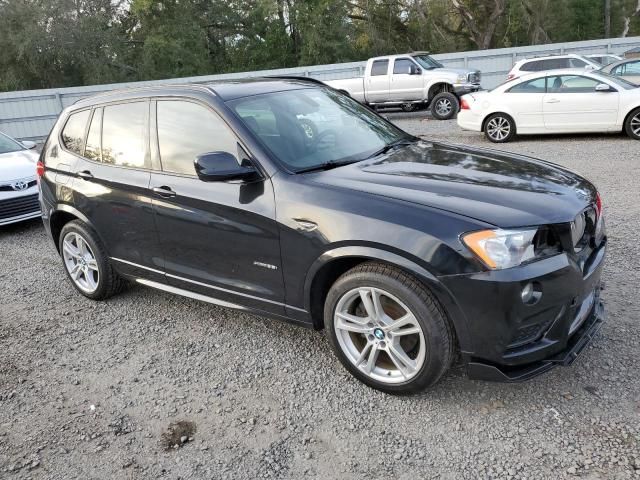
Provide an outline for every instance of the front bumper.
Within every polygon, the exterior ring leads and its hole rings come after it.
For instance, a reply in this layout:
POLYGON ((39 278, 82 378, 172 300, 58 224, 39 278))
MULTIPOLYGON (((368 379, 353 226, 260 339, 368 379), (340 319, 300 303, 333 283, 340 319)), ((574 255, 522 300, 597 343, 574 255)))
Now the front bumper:
POLYGON ((19 222, 39 217, 41 214, 40 209, 40 205, 38 201, 38 192, 36 187, 33 187, 23 191, 18 195, 4 195, 0 196, 0 226, 19 222))
POLYGON ((466 83, 462 84, 454 84, 453 87, 454 93, 458 96, 462 96, 462 95, 479 91, 481 87, 479 83, 466 83))
POLYGON ((461 345, 462 355, 470 377, 487 380, 513 382, 526 380, 547 371, 555 366, 571 364, 600 328, 605 318, 603 305, 600 300, 601 276, 606 248, 606 240, 585 259, 578 260, 564 254, 511 269, 441 277, 442 283, 449 289, 465 316, 469 339, 466 345, 461 345), (522 288, 532 281, 541 289, 542 296, 535 305, 523 304, 521 297, 522 288))

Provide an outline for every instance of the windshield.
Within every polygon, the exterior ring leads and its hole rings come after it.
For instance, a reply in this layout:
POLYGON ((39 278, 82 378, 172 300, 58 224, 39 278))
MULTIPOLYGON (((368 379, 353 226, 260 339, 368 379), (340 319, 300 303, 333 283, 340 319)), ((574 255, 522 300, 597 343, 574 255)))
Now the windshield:
POLYGON ((612 75, 602 71, 598 71, 596 76, 601 76, 621 87, 627 90, 636 89, 634 88, 639 88, 639 85, 633 83, 627 80, 617 76, 612 75))
POLYGON ((388 144, 412 137, 383 119, 351 98, 327 88, 316 87, 262 94, 229 101, 228 104, 247 126, 271 152, 291 170, 298 172, 329 164, 343 163, 362 160, 381 150, 388 144))
POLYGON ((418 55, 412 56, 423 68, 428 69, 443 68, 443 65, 428 55, 424 54, 422 55, 418 55))
POLYGON ((5 135, 0 133, 0 154, 8 153, 23 150, 25 150, 25 147, 16 141, 5 135))

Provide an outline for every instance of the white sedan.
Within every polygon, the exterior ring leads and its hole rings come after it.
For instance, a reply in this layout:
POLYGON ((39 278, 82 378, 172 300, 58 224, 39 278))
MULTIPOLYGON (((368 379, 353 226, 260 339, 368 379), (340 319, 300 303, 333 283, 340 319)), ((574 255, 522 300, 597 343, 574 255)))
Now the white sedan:
POLYGON ((21 221, 40 216, 40 208, 36 178, 36 164, 39 156, 34 149, 36 145, 31 141, 19 142, 0 132, 0 226, 21 221))
POLYGON ((577 133, 586 132, 616 132, 625 131, 632 138, 640 140, 640 88, 636 85, 619 78, 598 72, 571 69, 539 72, 508 81, 490 91, 483 91, 462 96, 461 109, 457 117, 458 125, 465 130, 484 132, 488 140, 498 143, 511 141, 517 134, 577 133))

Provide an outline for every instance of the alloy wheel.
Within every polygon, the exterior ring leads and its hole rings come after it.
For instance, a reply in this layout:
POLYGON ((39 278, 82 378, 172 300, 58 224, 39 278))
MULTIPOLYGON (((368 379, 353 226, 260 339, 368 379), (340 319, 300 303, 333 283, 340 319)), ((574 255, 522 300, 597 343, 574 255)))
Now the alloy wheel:
POLYGON ((511 130, 511 126, 509 122, 506 118, 502 117, 495 117, 488 122, 486 126, 486 130, 489 137, 497 141, 501 141, 505 139, 510 134, 511 130))
POLYGON ((426 353, 426 345, 423 330, 416 317, 403 302, 391 294, 379 288, 369 287, 359 287, 344 294, 337 303, 334 315, 334 327, 337 339, 342 351, 351 363, 372 379, 389 384, 406 382, 419 373, 425 361, 426 353))
POLYGON ((452 102, 448 99, 447 98, 443 98, 443 99, 438 100, 436 104, 436 111, 439 115, 444 117, 450 114, 453 108, 452 102))
POLYGON ((94 254, 87 242, 81 235, 75 232, 70 232, 63 238, 63 257, 65 266, 71 278, 78 288, 87 293, 94 293, 98 287, 100 274, 97 262, 94 254))
POLYGON ((640 137, 640 113, 638 113, 631 119, 630 126, 632 131, 634 135, 640 137))

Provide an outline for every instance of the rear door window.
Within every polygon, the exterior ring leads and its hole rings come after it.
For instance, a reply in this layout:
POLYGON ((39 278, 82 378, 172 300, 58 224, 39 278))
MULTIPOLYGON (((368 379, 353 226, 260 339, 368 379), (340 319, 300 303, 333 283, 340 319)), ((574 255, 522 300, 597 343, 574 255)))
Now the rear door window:
POLYGON ((373 62, 370 75, 373 76, 387 75, 389 61, 387 60, 378 60, 373 62))
MULTIPOLYGON (((237 158, 238 152, 238 144, 235 136, 223 120, 216 114, 205 106, 187 101, 157 100, 157 126, 160 157, 163 171, 167 172, 192 175, 196 174, 194 164, 197 156, 207 153, 216 152, 229 152, 237 158)), ((251 124, 250 128, 269 128, 270 119, 263 114, 259 114, 260 119, 251 124)))
POLYGON ((146 101, 105 106, 102 123, 102 162, 119 166, 141 168, 149 168, 146 144, 146 132, 148 113, 148 105, 146 101))
POLYGON ((88 133, 84 155, 87 158, 94 161, 101 161, 101 138, 102 116, 103 108, 96 108, 94 111, 88 133))
POLYGON ((70 115, 62 131, 62 142, 65 148, 74 153, 82 155, 84 147, 84 139, 88 118, 89 120, 90 110, 85 110, 70 115))

